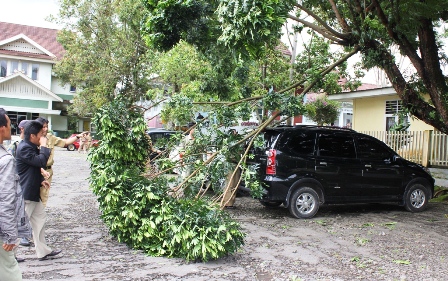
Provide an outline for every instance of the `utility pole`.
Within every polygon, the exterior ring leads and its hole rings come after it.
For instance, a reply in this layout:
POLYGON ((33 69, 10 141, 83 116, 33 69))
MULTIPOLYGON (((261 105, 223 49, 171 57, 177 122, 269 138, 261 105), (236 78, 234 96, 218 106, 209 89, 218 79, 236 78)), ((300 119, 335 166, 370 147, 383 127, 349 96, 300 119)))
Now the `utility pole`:
MULTIPOLYGON (((289 78, 291 82, 293 82, 294 76, 294 66, 296 58, 297 48, 297 44, 298 32, 294 30, 294 35, 292 45, 292 52, 290 64, 290 73, 289 78)), ((287 122, 288 125, 294 125, 294 116, 293 116, 289 118, 287 122)))

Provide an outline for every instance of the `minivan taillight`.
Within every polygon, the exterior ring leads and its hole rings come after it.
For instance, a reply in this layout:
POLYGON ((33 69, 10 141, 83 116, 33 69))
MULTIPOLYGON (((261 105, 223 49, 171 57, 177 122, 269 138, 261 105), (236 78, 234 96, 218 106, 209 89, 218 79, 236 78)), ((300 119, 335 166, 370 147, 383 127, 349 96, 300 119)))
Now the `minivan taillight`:
POLYGON ((267 157, 266 174, 269 175, 275 175, 276 173, 276 150, 274 149, 270 149, 267 153, 266 151, 267 157))

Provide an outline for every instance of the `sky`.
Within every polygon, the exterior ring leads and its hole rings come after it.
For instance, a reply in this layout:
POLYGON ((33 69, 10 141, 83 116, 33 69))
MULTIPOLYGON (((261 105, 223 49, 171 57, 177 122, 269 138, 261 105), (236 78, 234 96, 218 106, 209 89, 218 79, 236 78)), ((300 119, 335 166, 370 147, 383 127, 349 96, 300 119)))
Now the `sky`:
POLYGON ((19 24, 50 28, 58 29, 58 26, 45 20, 45 18, 51 14, 57 15, 59 6, 58 0, 0 0, 0 21, 19 24))

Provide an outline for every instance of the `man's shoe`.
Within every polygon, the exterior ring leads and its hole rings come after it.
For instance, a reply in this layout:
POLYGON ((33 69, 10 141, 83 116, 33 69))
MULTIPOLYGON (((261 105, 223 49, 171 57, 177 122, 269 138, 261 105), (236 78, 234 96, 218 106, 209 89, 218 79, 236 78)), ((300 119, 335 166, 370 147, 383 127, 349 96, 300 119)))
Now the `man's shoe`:
POLYGON ((16 261, 19 263, 23 262, 26 260, 23 258, 15 257, 16 261))
POLYGON ((23 246, 30 246, 31 244, 29 240, 27 238, 23 237, 22 237, 20 241, 20 245, 23 246))
POLYGON ((52 252, 41 258, 39 258, 39 261, 47 260, 50 257, 55 256, 61 253, 63 251, 61 250, 53 250, 52 252))

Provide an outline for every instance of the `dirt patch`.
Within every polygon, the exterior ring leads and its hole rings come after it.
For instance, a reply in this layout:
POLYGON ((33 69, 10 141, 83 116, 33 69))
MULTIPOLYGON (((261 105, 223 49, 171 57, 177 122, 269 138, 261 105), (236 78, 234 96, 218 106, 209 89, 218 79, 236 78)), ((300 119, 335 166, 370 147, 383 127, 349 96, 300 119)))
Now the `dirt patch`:
POLYGON ((109 236, 108 231, 99 217, 98 204, 88 187, 89 166, 85 155, 60 149, 56 152, 54 181, 48 205, 47 239, 52 248, 63 249, 63 255, 56 259, 38 262, 33 248, 19 247, 19 256, 26 258, 26 262, 20 264, 25 280, 227 280, 419 280, 445 280, 448 275, 448 204, 431 203, 427 211, 420 213, 410 213, 395 205, 377 204, 321 207, 315 218, 308 220, 293 219, 285 208, 269 209, 264 207, 255 200, 248 197, 237 197, 236 209, 229 211, 233 217, 241 223, 247 235, 245 245, 238 253, 219 260, 206 263, 188 263, 180 259, 147 256, 141 252, 130 249, 109 236))

